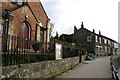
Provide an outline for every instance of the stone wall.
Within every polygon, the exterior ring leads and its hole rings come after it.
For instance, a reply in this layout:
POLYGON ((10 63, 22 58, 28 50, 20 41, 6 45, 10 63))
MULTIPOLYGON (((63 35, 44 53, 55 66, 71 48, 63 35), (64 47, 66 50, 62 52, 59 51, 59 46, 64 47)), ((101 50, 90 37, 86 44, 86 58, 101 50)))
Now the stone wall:
POLYGON ((54 76, 59 74, 69 69, 70 69, 79 63, 79 57, 71 57, 73 58, 68 58, 59 60, 47 61, 35 63, 27 64, 15 65, 3 67, 2 70, 3 71, 2 74, 2 78, 49 78, 54 77, 54 76))

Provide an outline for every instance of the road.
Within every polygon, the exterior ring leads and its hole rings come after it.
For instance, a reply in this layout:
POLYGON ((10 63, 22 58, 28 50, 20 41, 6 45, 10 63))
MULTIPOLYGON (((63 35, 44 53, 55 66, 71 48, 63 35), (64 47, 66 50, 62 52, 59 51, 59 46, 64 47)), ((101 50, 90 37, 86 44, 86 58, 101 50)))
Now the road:
POLYGON ((81 63, 75 67, 75 68, 64 73, 56 77, 57 78, 111 78, 112 77, 111 72, 113 71, 111 71, 109 58, 111 57, 108 56, 106 57, 101 57, 96 59, 92 61, 86 61, 82 63, 81 63))

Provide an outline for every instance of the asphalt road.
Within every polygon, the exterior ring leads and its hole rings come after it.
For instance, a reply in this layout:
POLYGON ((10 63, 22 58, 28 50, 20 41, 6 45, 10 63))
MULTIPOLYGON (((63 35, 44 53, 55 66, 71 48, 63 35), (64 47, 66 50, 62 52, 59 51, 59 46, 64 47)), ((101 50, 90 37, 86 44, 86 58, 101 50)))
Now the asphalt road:
POLYGON ((111 73, 112 73, 110 66, 110 63, 109 58, 111 57, 108 56, 106 57, 101 57, 96 59, 92 61, 86 61, 82 63, 81 63, 71 70, 68 71, 56 77, 57 78, 111 78, 112 77, 111 73))

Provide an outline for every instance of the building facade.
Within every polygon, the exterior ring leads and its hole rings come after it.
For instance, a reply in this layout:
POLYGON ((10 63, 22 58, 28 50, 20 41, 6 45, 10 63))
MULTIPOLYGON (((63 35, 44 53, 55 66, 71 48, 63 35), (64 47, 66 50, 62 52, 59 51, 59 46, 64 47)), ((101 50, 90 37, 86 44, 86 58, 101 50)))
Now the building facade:
POLYGON ((95 32, 94 28, 93 31, 91 31, 85 28, 83 24, 83 23, 82 21, 81 27, 82 28, 78 29, 74 26, 74 33, 66 36, 65 34, 64 34, 60 36, 64 36, 64 40, 67 41, 69 40, 70 43, 75 43, 76 45, 77 46, 82 49, 86 51, 88 52, 86 53, 92 54, 98 56, 110 55, 113 54, 118 53, 119 43, 105 36, 101 35, 101 33, 99 30, 99 34, 95 33, 95 32))
MULTIPOLYGON (((25 44, 24 45, 26 49, 30 49, 32 48, 32 44, 34 41, 38 41, 44 43, 50 42, 49 41, 49 30, 51 26, 50 24, 50 20, 47 15, 43 7, 41 2, 38 0, 32 1, 32 2, 28 0, 27 1, 25 0, 21 2, 16 2, 16 0, 7 0, 6 2, 2 2, 0 3, 1 9, 0 14, 1 14, 0 18, 1 22, 0 25, 0 29, 1 35, 11 36, 15 36, 19 38, 23 38, 27 41, 23 43, 25 44)), ((19 46, 19 49, 22 45, 22 43, 20 42, 17 44, 15 44, 19 46)), ((10 44, 12 44, 11 42, 10 44)))

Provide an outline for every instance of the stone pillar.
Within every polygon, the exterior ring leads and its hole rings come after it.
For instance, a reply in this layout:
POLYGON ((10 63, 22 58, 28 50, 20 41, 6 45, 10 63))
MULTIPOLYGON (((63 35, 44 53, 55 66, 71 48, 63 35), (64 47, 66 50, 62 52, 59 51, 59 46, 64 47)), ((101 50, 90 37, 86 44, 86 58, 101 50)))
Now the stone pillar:
POLYGON ((80 49, 78 49, 79 61, 80 64, 82 61, 82 54, 80 49))

